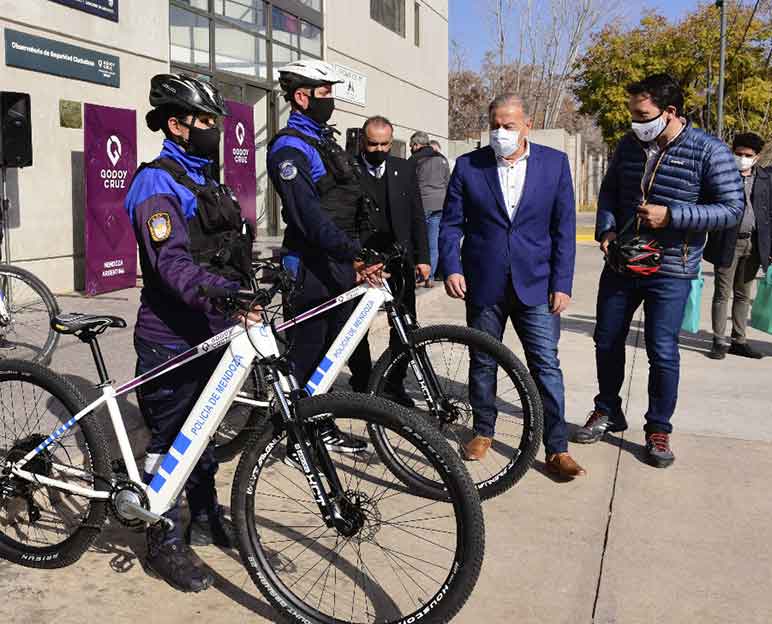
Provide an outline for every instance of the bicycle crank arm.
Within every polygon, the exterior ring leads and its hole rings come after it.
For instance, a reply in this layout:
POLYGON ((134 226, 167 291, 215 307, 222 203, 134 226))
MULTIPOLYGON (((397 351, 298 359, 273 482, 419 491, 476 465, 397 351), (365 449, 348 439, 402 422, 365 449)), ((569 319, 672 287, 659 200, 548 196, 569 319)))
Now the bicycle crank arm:
POLYGON ((128 500, 119 500, 116 501, 116 509, 122 517, 129 519, 134 519, 144 521, 151 525, 161 522, 168 532, 174 529, 174 522, 168 518, 154 513, 135 503, 128 500))

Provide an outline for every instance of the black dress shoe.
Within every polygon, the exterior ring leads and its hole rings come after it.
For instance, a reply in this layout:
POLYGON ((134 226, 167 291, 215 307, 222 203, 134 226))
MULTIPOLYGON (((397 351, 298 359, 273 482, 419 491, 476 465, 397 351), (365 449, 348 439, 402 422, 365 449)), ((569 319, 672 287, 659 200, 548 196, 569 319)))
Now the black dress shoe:
POLYGON ((739 356, 754 359, 762 359, 764 355, 750 347, 747 343, 739 343, 733 342, 729 348, 728 353, 739 356))
POLYGON ((717 360, 721 360, 725 358, 729 346, 725 344, 718 342, 714 340, 712 346, 711 351, 706 355, 711 359, 717 360))

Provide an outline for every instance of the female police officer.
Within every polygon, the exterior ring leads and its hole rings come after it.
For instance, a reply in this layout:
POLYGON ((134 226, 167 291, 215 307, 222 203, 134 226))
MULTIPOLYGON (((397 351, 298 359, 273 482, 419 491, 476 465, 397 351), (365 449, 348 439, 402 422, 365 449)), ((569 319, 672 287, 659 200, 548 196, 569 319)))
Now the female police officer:
MULTIPOLYGON (((134 229, 139 248, 143 285, 134 336, 138 376, 233 324, 198 294, 201 286, 236 288, 248 278, 251 256, 252 232, 241 218, 239 206, 229 189, 213 181, 207 172, 219 152, 220 132, 216 121, 227 113, 222 97, 211 85, 183 75, 161 74, 152 79, 149 99, 152 107, 145 120, 152 131, 162 130, 165 137, 160 155, 154 162, 142 165, 133 179, 125 204, 134 229)), ((232 524, 224 518, 217 500, 214 481, 217 465, 211 443, 204 453, 185 486, 192 524, 183 532, 179 502, 165 514, 175 523, 171 532, 155 526, 148 530, 148 565, 175 588, 184 591, 202 591, 211 585, 213 578, 187 544, 232 547, 235 543, 232 524)), ((137 393, 140 409, 151 434, 145 466, 146 480, 150 480, 212 373, 220 353, 198 359, 141 387, 137 393)))

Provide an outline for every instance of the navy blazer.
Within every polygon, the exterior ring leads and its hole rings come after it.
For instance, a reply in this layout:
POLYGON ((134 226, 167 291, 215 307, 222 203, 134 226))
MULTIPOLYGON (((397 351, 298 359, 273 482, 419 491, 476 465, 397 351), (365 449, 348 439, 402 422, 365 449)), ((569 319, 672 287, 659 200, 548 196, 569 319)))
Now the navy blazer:
POLYGON ((523 194, 514 221, 509 219, 499 181, 495 154, 489 146, 466 154, 457 159, 450 181, 442 215, 439 238, 440 268, 446 277, 457 273, 465 275, 467 289, 466 301, 476 306, 494 305, 504 300, 508 280, 521 301, 528 306, 546 304, 552 291, 571 295, 576 251, 576 217, 572 179, 566 154, 554 149, 531 143, 523 194))

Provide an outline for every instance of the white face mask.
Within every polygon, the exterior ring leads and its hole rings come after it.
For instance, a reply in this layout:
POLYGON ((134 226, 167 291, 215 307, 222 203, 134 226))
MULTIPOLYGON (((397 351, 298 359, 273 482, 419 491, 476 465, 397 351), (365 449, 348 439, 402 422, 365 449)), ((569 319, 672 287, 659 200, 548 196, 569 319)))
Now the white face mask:
POLYGON ((520 135, 519 131, 513 130, 508 130, 504 128, 499 128, 489 132, 489 142, 496 155, 503 158, 507 157, 516 152, 519 147, 519 143, 520 135))
POLYGON ((755 163, 756 159, 755 157, 744 156, 734 155, 735 161, 739 170, 742 171, 747 171, 751 169, 755 163))
POLYGON ((640 141, 645 142, 649 142, 654 140, 664 131, 667 126, 667 122, 664 118, 664 113, 661 113, 658 117, 646 122, 632 122, 632 129, 640 141))

